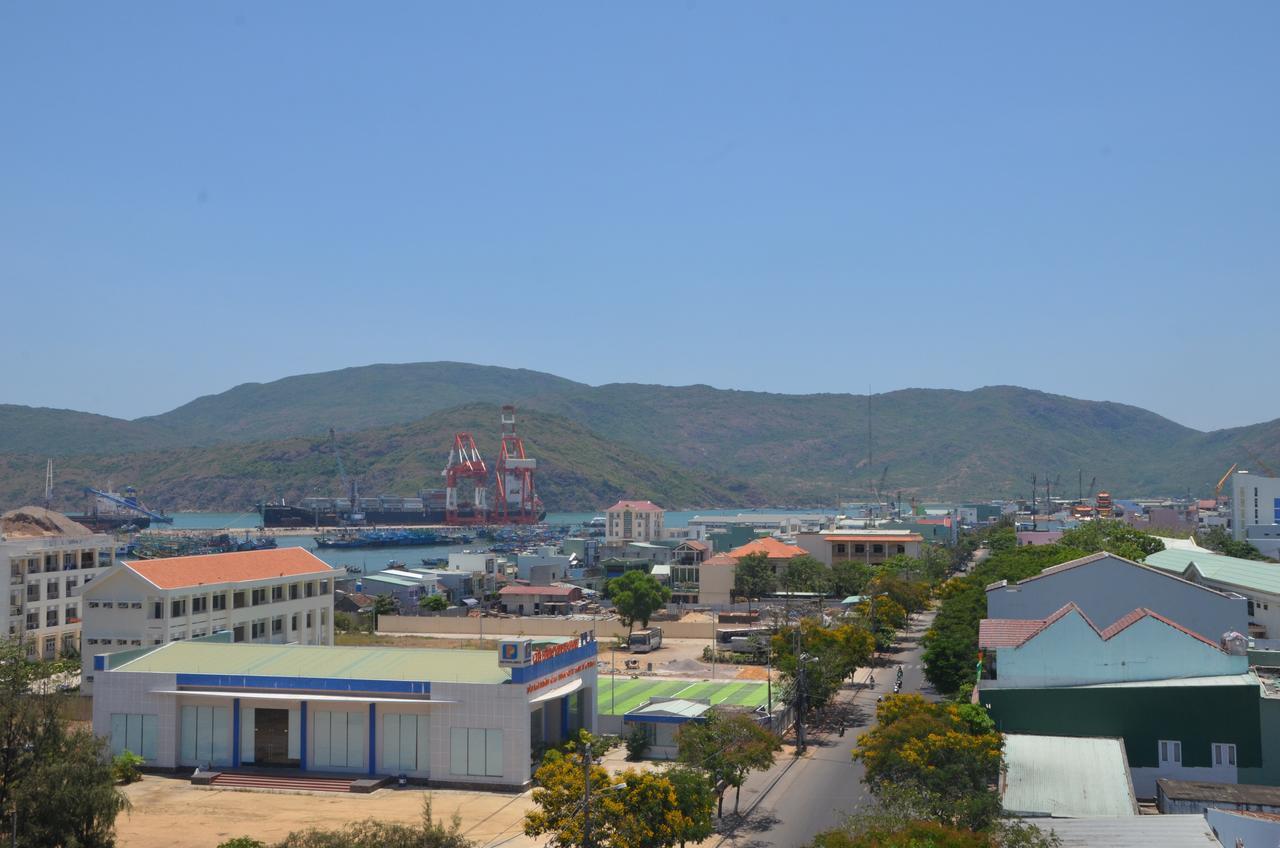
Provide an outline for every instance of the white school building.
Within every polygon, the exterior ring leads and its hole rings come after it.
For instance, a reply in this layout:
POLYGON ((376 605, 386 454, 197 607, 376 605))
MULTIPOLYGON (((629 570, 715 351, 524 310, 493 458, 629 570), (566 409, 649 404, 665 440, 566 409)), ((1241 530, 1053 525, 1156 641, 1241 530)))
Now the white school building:
POLYGON ((229 643, 225 634, 198 642, 186 641, 95 657, 94 732, 109 739, 112 754, 128 749, 142 756, 147 766, 162 769, 211 768, 218 771, 279 769, 285 772, 373 777, 400 776, 433 784, 509 788, 527 787, 543 747, 561 742, 580 728, 596 730, 597 646, 593 632, 536 648, 529 638, 500 642, 500 651, 341 647, 229 643))

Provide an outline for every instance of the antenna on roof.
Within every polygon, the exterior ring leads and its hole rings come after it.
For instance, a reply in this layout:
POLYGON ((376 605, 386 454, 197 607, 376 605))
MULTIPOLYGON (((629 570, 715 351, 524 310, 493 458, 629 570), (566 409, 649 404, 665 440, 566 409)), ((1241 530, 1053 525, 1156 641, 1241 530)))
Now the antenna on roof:
POLYGON ((50 457, 47 461, 45 480, 44 506, 47 511, 51 508, 51 503, 53 483, 53 461, 50 457))

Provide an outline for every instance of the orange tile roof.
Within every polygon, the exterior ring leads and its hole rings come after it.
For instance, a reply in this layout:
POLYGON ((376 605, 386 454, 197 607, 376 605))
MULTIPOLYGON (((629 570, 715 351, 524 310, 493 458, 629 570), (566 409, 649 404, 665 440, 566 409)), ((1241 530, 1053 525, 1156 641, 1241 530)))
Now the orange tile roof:
POLYGON ((736 559, 753 554, 764 553, 771 559, 789 559, 797 556, 806 555, 807 551, 798 546, 785 543, 773 537, 765 537, 751 541, 730 551, 728 555, 736 559))
POLYGON ((298 547, 284 547, 267 550, 223 553, 126 562, 125 566, 160 589, 172 589, 306 575, 332 573, 334 569, 305 549, 298 547))
POLYGON ((712 556, 701 563, 702 566, 722 566, 726 565, 737 566, 737 561, 731 554, 721 553, 712 556))
POLYGON ((905 534, 870 534, 830 535, 822 537, 827 541, 844 542, 923 542, 923 536, 916 533, 907 533, 905 534))

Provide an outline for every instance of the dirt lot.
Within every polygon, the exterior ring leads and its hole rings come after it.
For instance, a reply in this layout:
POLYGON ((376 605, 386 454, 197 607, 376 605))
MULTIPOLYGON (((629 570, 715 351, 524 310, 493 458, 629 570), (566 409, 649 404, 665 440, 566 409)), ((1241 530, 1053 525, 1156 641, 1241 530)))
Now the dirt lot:
MULTIPOLYGON (((333 827, 367 818, 412 823, 419 821, 424 796, 431 796, 436 818, 450 818, 455 811, 461 816, 463 832, 476 843, 485 845, 520 833, 522 817, 531 804, 528 793, 517 795, 432 789, 384 789, 370 795, 330 793, 280 793, 192 788, 186 779, 146 775, 142 781, 124 788, 134 808, 117 819, 118 843, 125 848, 212 848, 230 837, 246 835, 268 842, 282 838, 292 831, 315 826, 333 827)), ((523 844, 523 837, 508 844, 523 844)))

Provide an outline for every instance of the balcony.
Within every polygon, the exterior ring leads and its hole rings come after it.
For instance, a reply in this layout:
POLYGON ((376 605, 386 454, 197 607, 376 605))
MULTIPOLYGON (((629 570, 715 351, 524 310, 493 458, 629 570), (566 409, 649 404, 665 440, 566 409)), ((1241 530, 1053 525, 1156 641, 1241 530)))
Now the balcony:
POLYGON ((10 584, 12 586, 19 586, 25 584, 25 575, 19 574, 11 575, 10 584))

